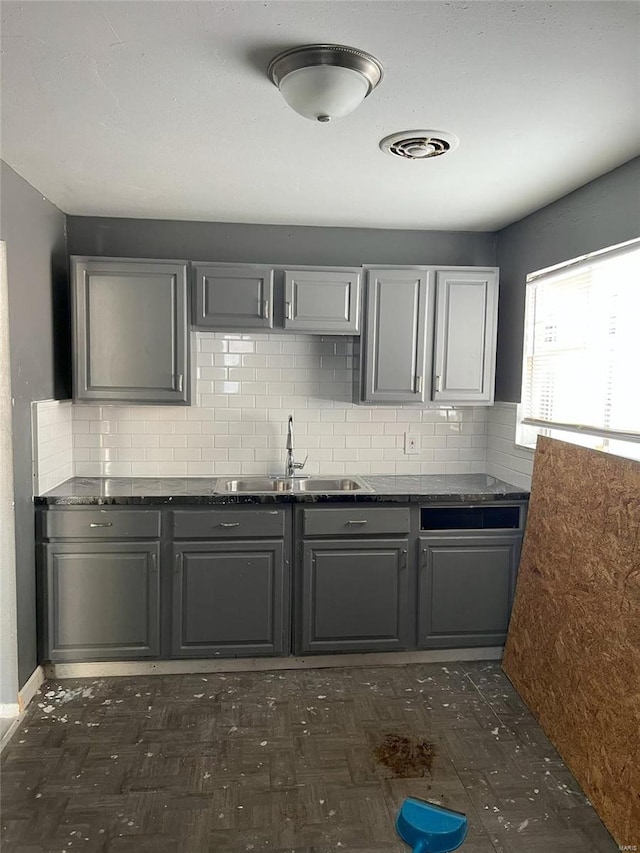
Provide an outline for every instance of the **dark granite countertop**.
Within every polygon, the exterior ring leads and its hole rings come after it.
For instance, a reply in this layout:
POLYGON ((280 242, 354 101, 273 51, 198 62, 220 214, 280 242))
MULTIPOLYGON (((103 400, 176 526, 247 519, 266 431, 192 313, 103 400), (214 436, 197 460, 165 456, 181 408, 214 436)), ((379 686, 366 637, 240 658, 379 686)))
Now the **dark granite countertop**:
POLYGON ((217 477, 207 478, 71 478, 43 495, 34 498, 36 505, 63 506, 92 505, 220 505, 292 503, 415 502, 477 502, 522 500, 528 498, 530 492, 485 474, 438 475, 358 476, 371 487, 373 491, 324 494, 325 493, 227 494, 215 492, 217 477))

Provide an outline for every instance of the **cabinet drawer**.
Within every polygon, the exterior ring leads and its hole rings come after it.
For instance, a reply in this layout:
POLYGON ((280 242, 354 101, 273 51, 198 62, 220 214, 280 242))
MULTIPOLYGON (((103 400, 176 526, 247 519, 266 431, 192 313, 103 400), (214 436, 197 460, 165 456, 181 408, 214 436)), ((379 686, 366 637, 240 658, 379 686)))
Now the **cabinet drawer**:
POLYGON ((158 538, 160 534, 160 513, 155 510, 83 509, 52 510, 42 513, 42 535, 46 538, 101 538, 158 538))
POLYGON ((188 511, 173 511, 174 538, 234 538, 257 537, 280 537, 284 536, 285 512, 281 509, 266 509, 262 510, 246 509, 226 509, 219 509, 188 511))
POLYGON ((333 535, 355 535, 404 534, 410 532, 409 508, 364 508, 356 506, 346 506, 339 509, 326 509, 320 508, 303 510, 303 531, 306 536, 333 535))

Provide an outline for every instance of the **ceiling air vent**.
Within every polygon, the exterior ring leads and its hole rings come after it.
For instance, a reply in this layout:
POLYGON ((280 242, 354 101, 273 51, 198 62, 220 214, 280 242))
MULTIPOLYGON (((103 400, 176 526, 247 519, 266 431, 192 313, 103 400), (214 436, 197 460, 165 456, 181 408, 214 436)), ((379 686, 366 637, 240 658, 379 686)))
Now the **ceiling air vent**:
POLYGON ((427 130, 415 130, 396 133, 386 137, 380 142, 380 147, 385 153, 405 159, 418 160, 433 158, 454 150, 459 146, 459 140, 454 134, 441 131, 427 130))

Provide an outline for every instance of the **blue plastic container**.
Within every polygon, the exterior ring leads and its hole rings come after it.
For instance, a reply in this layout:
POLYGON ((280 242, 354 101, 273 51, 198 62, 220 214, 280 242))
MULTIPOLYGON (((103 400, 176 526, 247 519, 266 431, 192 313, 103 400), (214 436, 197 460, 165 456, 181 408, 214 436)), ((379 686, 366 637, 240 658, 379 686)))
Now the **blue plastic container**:
POLYGON ((407 798, 400 809, 396 822, 396 829, 400 838, 413 848, 413 853, 449 853, 461 847, 467 834, 468 822, 464 814, 446 809, 418 799, 407 798))

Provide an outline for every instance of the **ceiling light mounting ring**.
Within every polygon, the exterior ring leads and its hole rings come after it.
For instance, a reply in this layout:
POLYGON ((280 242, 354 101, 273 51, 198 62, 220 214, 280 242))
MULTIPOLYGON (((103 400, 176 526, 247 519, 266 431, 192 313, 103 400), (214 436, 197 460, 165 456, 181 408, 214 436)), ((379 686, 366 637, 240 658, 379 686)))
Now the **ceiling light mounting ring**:
POLYGON ((288 104, 303 117, 322 122, 349 114, 365 99, 382 80, 384 72, 381 63, 369 53, 349 46, 333 44, 310 44, 290 49, 279 54, 268 65, 267 74, 272 83, 277 86, 288 104))

